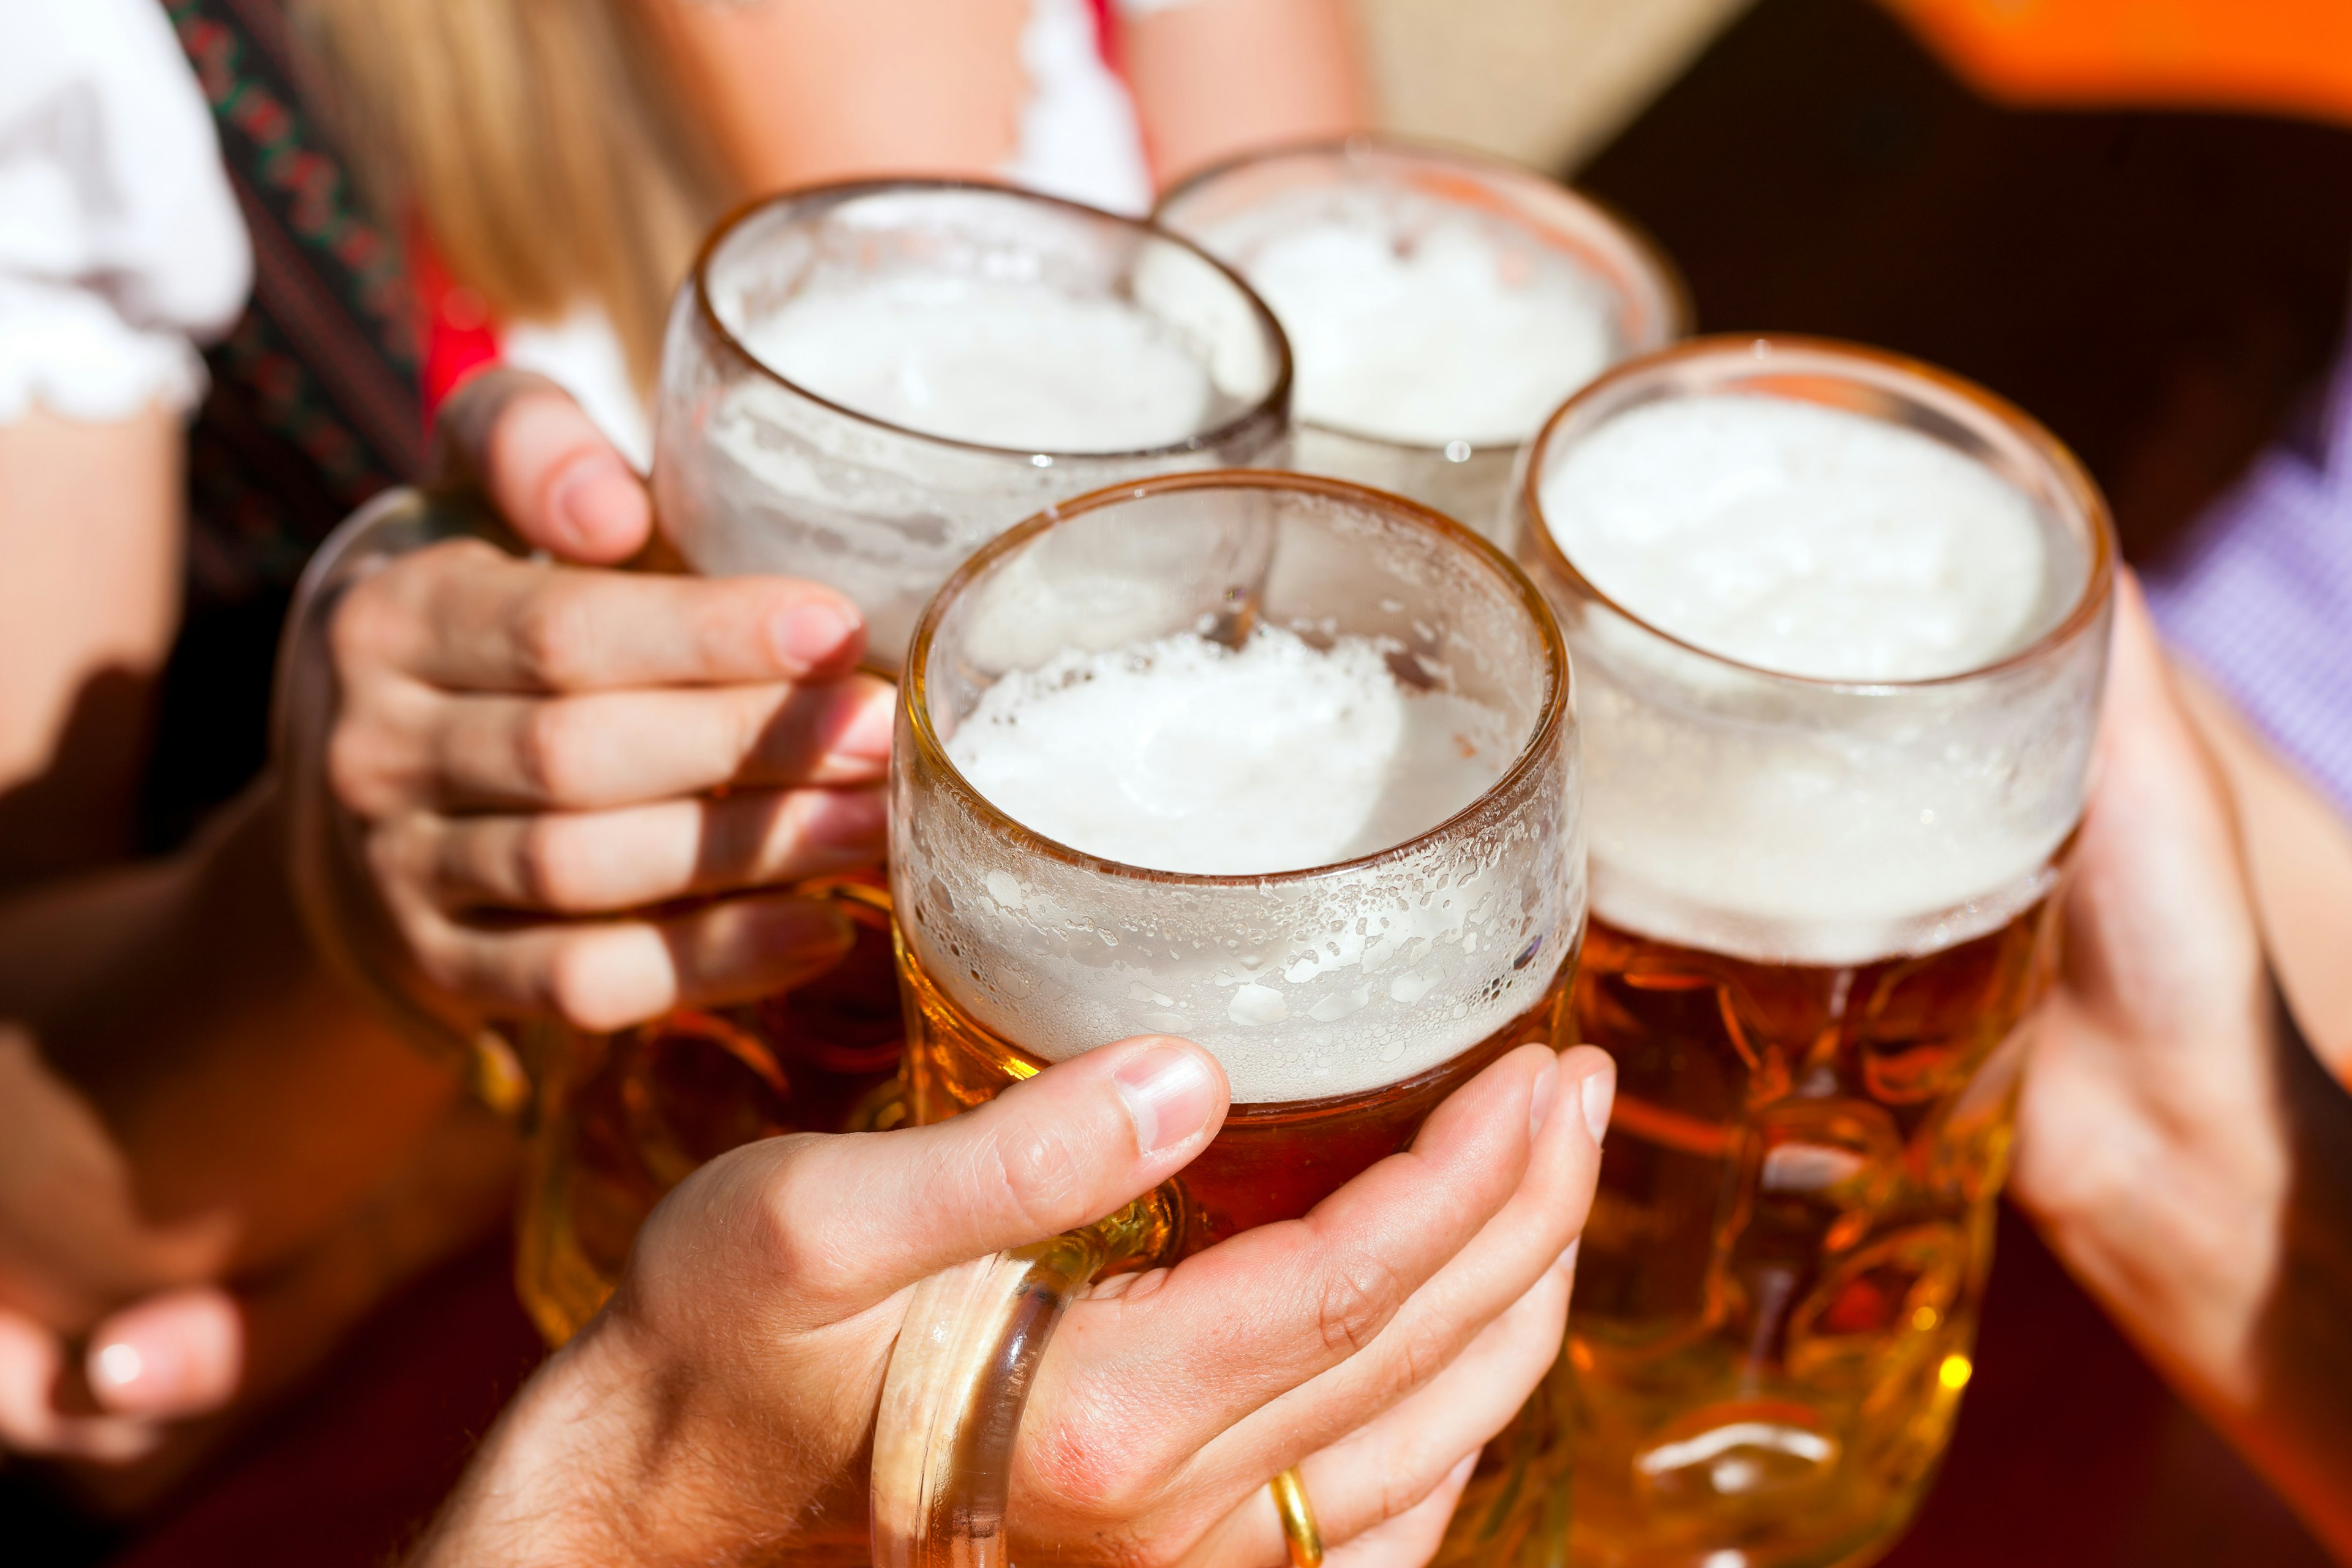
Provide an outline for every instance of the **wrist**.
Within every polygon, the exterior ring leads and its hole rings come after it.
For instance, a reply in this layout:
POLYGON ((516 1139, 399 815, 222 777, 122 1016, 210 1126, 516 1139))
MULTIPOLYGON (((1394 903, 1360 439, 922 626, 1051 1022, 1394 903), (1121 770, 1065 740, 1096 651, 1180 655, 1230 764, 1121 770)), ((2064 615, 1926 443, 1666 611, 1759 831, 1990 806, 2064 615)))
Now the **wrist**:
POLYGON ((619 1563, 659 1561, 641 1528, 661 1510, 646 1480, 646 1438, 650 1429, 635 1395, 644 1382, 601 1321, 561 1349, 534 1374, 488 1434, 470 1468, 404 1568, 518 1568, 595 1562, 619 1563))

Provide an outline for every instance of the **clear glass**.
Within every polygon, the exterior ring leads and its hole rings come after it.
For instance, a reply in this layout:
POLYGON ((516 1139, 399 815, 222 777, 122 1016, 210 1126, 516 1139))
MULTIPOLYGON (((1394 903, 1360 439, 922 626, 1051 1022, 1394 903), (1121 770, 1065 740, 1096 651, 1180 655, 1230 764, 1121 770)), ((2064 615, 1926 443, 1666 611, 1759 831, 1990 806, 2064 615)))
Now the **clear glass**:
MULTIPOLYGON (((1195 240, 1248 277, 1280 311, 1286 305, 1263 270, 1274 247, 1335 232, 1368 242, 1376 255, 1429 261, 1432 237, 1479 251, 1496 284, 1483 302, 1491 312, 1533 295, 1569 291, 1599 325, 1591 370, 1662 347, 1689 331, 1687 298, 1669 261, 1626 221, 1591 199, 1524 168, 1475 154, 1362 138, 1252 153, 1194 176, 1164 197, 1157 221, 1195 240)), ((1285 322, 1301 363, 1290 466, 1402 493, 1509 545, 1511 473, 1524 441, 1583 377, 1540 362, 1559 351, 1523 332, 1478 337, 1460 297, 1438 298, 1441 281, 1424 270, 1403 287, 1423 298, 1367 297, 1362 311, 1332 316, 1327 330, 1355 341, 1390 334, 1394 352, 1352 350, 1426 384, 1442 362, 1462 352, 1537 358, 1537 363, 1462 365, 1487 384, 1513 371, 1536 376, 1515 428, 1437 427, 1377 434, 1311 405, 1319 374, 1307 345, 1331 341, 1298 318, 1285 322), (1423 313, 1433 327, 1451 313, 1459 331, 1440 344, 1404 342, 1397 322, 1423 313)), ((1344 283, 1347 258, 1321 257, 1297 275, 1300 304, 1325 310, 1344 283)), ((1457 288, 1478 280, 1449 269, 1457 288)))
MULTIPOLYGON (((739 212, 712 235, 671 310, 658 395, 653 487, 664 533, 691 569, 707 574, 780 573, 824 582, 845 593, 866 615, 868 668, 895 679, 917 614, 943 580, 982 543, 1028 514, 1099 486, 1174 470, 1278 460, 1286 435, 1290 355, 1273 316, 1230 271, 1188 243, 1146 224, 1007 187, 903 179, 835 185, 784 195, 739 212), (1073 428, 1067 407, 1034 445, 993 446, 932 435, 847 407, 785 377, 751 350, 787 324, 912 297, 928 312, 898 346, 979 333, 981 377, 963 385, 962 415, 1011 439, 1024 434, 1024 387, 1041 416, 1058 412, 1036 384, 1066 375, 1105 395, 1173 369, 1191 402, 1162 411, 1158 443, 1133 449, 1057 450, 1046 437, 1073 428), (1032 317, 1095 330, 1084 364, 1059 363, 1004 327, 1032 317)), ((551 1340, 568 1338, 608 1297, 637 1227, 659 1196, 701 1162, 748 1139, 787 1131, 835 1131, 891 1117, 901 1028, 878 878, 833 879, 809 889, 839 899, 860 932, 858 949, 836 972, 785 995, 672 1017, 618 1036, 585 1036, 544 1025, 540 1118, 521 1225, 520 1291, 551 1340)), ((837 338, 851 361, 889 353, 887 315, 837 338)))
MULTIPOLYGON (((1048 504, 1124 479, 1175 470, 1251 465, 1277 456, 1286 434, 1292 370, 1286 341, 1262 302, 1226 268, 1188 242, 1147 224, 1034 195, 972 184, 898 181, 828 187, 779 198, 739 215, 715 233, 674 307, 665 346, 653 485, 664 531, 688 563, 704 574, 782 573, 822 581, 847 594, 866 616, 873 666, 894 678, 916 617, 937 587, 983 542, 1048 504), (745 347, 803 300, 837 300, 907 287, 985 289, 972 309, 1006 312, 1024 295, 1115 307, 1143 321, 1204 370, 1209 391, 1192 423, 1141 450, 1059 450, 1049 445, 992 446, 933 436, 847 408, 782 376, 745 347)), ((1141 371, 1112 361, 1089 367, 1101 384, 1117 384, 1141 371)), ((1097 352, 1134 351, 1135 342, 1113 339, 1097 352)))
POLYGON ((1571 1561, 1579 1565, 1776 1568, 1870 1561, 1902 1530, 1934 1470, 1969 1376, 2027 1018, 2053 973, 2058 881, 2083 808, 2107 647, 2115 542, 2105 504, 2080 466, 2046 430, 1980 389, 1895 356, 1811 340, 1697 340, 1608 374, 1560 409, 1532 447, 1520 489, 1520 558, 1557 607, 1577 669, 1586 746, 1593 918, 1572 1007, 1580 1038, 1612 1051, 1620 1082, 1598 1199, 1583 1240, 1569 1343, 1574 1443, 1571 1561), (1668 399, 1727 395, 1822 404, 1918 432, 1992 469, 2027 497, 2046 551, 2035 641, 1995 663, 1941 679, 1863 685, 1778 674, 1707 653, 1643 622, 1594 587, 1562 552, 1543 512, 1548 481, 1581 443, 1626 412, 1668 399), (1907 876, 1920 866, 1969 868, 1958 893, 1907 876), (1842 891, 1792 917, 1786 893, 1797 883, 1842 891))
MULTIPOLYGON (((913 1116, 928 1122, 979 1103, 1051 1062, 1134 1034, 1177 1032, 1205 1045, 1225 1064, 1235 1101, 1219 1138, 1175 1180, 1101 1227, 941 1276, 923 1288, 898 1344, 876 1440, 875 1514, 877 1563, 1002 1563, 1004 1476, 1027 1373, 1061 1303, 1098 1268, 1167 1263, 1251 1226, 1299 1215, 1360 1170, 1403 1145, 1442 1097, 1498 1055, 1530 1038, 1558 1047, 1584 907, 1575 737, 1563 649, 1540 597, 1502 554, 1454 523, 1401 500, 1317 477, 1242 472, 1171 477, 1101 493, 1023 524, 975 555, 927 611, 911 648, 892 763, 893 895, 908 1017, 908 1082, 913 1116), (1386 644, 1391 668, 1503 714, 1519 750, 1499 779, 1453 817, 1392 847, 1332 866, 1257 876, 1186 876, 1106 861, 1047 839, 998 811, 953 765, 947 745, 992 683, 1072 650, 1106 651, 1189 629, 1234 642, 1263 623, 1316 642, 1358 635, 1386 644)), ((1541 1539, 1561 1453, 1543 1400, 1492 1447, 1461 1514, 1476 1561, 1548 1561, 1541 1539)))

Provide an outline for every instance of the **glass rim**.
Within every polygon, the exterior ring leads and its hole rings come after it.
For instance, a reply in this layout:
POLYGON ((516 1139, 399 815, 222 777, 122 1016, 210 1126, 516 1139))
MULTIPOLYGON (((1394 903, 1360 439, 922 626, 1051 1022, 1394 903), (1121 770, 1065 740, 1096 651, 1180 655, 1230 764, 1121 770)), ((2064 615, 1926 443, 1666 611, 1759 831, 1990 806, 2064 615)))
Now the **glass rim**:
POLYGON ((2113 520, 2104 494, 2070 448, 2037 419, 2012 403, 1966 377, 1895 352, 1826 337, 1782 333, 1723 333, 1688 339, 1612 367, 1568 398, 1545 422, 1529 444, 1517 499, 1527 516, 1520 535, 1539 565, 1643 632, 1717 667, 1812 689, 1873 694, 1927 689, 1986 679, 2048 658, 2086 631, 2113 597, 2118 550, 2113 520), (1958 398, 1997 423, 2043 463, 2064 498, 2077 508, 2084 524, 2091 560, 2083 585, 2067 613, 2029 644, 1990 662, 1945 675, 1910 679, 1860 680, 1785 672, 1711 650, 1664 629, 1601 590, 1569 560, 1544 515, 1540 496, 1548 451, 1563 425, 1631 383, 1690 361, 1737 356, 1763 364, 1783 350, 1832 361, 1825 376, 1838 379, 1837 360, 1892 374, 1958 398))
POLYGON ((699 244, 688 276, 696 310, 704 328, 758 376, 858 425, 940 447, 997 457, 1045 458, 1050 461, 1131 460, 1180 455, 1223 443, 1248 426, 1270 417, 1286 424, 1295 365, 1290 344, 1277 317, 1238 272, 1193 242, 1158 224, 1153 216, 1135 217, 1001 181, 965 176, 879 176, 825 182, 771 193, 737 205, 719 220, 699 244), (1005 447, 941 436, 872 415, 829 398, 782 373, 751 350, 719 316, 711 297, 709 272, 725 246, 745 224, 769 212, 806 203, 839 205, 864 195, 895 193, 966 193, 1040 205, 1126 228, 1191 252, 1235 288, 1268 334, 1275 351, 1276 372, 1265 392, 1223 422, 1175 441, 1150 447, 1064 452, 1034 447, 1005 447))
POLYGON ((1458 521, 1409 499, 1345 480, 1279 469, 1234 468, 1164 474, 1108 486, 1042 510, 986 542, 950 574, 928 604, 909 642, 900 686, 917 753, 962 791, 987 828, 1050 860, 1125 879, 1197 889, 1234 889, 1304 883, 1402 859, 1448 833, 1523 780, 1570 721, 1572 670, 1562 632, 1539 588, 1507 553, 1458 521), (1341 861, 1265 873, 1198 874, 1141 867, 1088 853, 1036 831, 1000 808, 950 760, 930 716, 927 657, 947 609, 963 589, 1029 542, 1077 517, 1130 501, 1196 489, 1290 490, 1364 504, 1394 514, 1468 551, 1510 591, 1537 630, 1549 690, 1511 763, 1471 801, 1439 822, 1396 844, 1341 861))
MULTIPOLYGON (((1157 225, 1171 206, 1224 177, 1249 168, 1318 157, 1353 161, 1365 154, 1386 155, 1463 171, 1583 211, 1622 241, 1638 268, 1657 285, 1662 311, 1660 347, 1683 340, 1692 331, 1696 314, 1687 285, 1671 257, 1644 226, 1613 203, 1506 157, 1444 141, 1360 133, 1337 138, 1311 138, 1272 144, 1229 156, 1192 173, 1165 192, 1155 204, 1150 216, 1157 225)), ((1293 425, 1405 453, 1444 456, 1455 442, 1408 442, 1293 416, 1293 425)), ((1532 435, 1514 443, 1466 442, 1472 452, 1515 450, 1537 438, 1532 435)))

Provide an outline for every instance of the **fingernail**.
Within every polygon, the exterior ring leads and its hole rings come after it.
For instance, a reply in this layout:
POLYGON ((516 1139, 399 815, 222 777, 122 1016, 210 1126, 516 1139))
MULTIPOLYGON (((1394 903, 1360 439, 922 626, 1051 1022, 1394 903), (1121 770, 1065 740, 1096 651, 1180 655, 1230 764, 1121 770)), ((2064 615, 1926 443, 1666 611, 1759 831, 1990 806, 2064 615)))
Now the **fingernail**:
POLYGON ((861 632, 863 624, 845 606, 827 598, 818 598, 777 614, 771 623, 772 640, 777 652, 787 661, 805 668, 819 666, 837 658, 861 632))
POLYGON ((1570 1243, 1557 1258, 1553 1268, 1564 1273, 1571 1272, 1575 1268, 1580 1245, 1580 1237, 1570 1243))
POLYGON ((124 1336, 91 1348, 88 1373, 94 1387, 119 1405, 142 1407, 170 1403, 180 1397, 185 1378, 184 1357, 166 1335, 124 1336))
POLYGON ((1481 1455, 1482 1450, 1474 1450, 1456 1464, 1448 1474, 1444 1486, 1458 1489, 1465 1486, 1481 1455))
POLYGON ((893 742, 897 694, 894 688, 863 692, 857 708, 831 741, 829 748, 837 756, 879 763, 887 761, 893 742))
POLYGON ((1202 1130, 1215 1112, 1217 1097, 1213 1076, 1197 1054, 1173 1046, 1157 1046, 1132 1056, 1114 1072, 1112 1081, 1133 1122, 1139 1155, 1150 1155, 1181 1143, 1202 1130))
POLYGON ((1580 1090, 1581 1105, 1586 1124, 1596 1147, 1602 1143, 1609 1122, 1613 1101, 1614 1089, 1613 1073, 1597 1072, 1584 1078, 1580 1090))
POLYGON ((1557 1095, 1559 1072, 1556 1058, 1543 1065, 1531 1087, 1529 1119, 1529 1132, 1531 1140, 1539 1133, 1549 1113, 1557 1095))
POLYGON ((548 493, 550 519, 576 549, 597 551, 631 543, 648 523, 647 503, 640 479, 623 459, 610 452, 595 452, 574 459, 553 479, 548 493))

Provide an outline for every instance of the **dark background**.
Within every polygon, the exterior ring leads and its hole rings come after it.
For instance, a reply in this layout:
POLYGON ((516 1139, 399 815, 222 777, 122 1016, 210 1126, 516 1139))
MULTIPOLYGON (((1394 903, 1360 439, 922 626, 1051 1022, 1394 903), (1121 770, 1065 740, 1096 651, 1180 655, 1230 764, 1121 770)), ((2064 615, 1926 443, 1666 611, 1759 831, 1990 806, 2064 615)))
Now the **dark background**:
MULTIPOLYGON (((2013 112, 1977 100, 1868 0, 1763 0, 1576 179, 1647 227, 1685 270, 1704 331, 1781 330, 1857 339, 1909 353, 1975 378, 2040 416, 2081 455, 2113 500, 2129 556, 2149 563, 2270 437, 2287 431, 2337 346, 2352 269, 2352 132, 2259 118, 2207 114, 2013 112)), ((2319 1567, 2327 1559, 2226 1447, 2172 1396, 2012 1214, 2004 1217, 1977 1370, 1942 1479, 1890 1564, 1897 1568, 2158 1568, 2215 1563, 2319 1567)), ((379 1568, 429 1513, 478 1436, 540 1352, 512 1298, 507 1239, 499 1237, 385 1306, 299 1400, 257 1430, 140 1538, 78 1519, 30 1468, 0 1467, 0 1560, 28 1568, 117 1561, 140 1568, 379 1568)))

